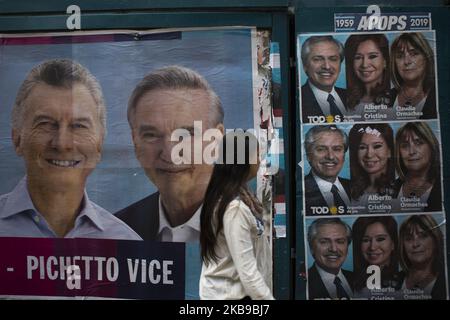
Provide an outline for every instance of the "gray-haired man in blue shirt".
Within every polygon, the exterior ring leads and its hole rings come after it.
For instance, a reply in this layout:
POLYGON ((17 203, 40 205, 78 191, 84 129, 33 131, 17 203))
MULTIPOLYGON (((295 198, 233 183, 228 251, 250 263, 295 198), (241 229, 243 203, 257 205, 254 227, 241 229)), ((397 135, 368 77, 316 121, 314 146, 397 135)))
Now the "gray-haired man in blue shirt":
POLYGON ((27 174, 11 193, 0 196, 0 236, 28 237, 91 238, 140 240, 142 239, 127 225, 107 211, 90 201, 85 190, 87 178, 101 158, 101 153, 105 132, 106 115, 103 97, 99 84, 89 71, 76 62, 66 59, 54 59, 43 63, 33 68, 19 89, 12 113, 12 137, 16 153, 24 159, 27 174))

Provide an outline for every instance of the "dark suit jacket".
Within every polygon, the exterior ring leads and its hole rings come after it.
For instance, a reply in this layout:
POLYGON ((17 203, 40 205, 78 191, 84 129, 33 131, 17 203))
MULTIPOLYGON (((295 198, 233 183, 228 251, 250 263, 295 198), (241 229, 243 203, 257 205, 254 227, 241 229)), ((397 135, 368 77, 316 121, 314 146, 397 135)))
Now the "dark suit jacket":
MULTIPOLYGON (((436 180, 431 190, 427 203, 428 207, 424 208, 424 212, 437 211, 442 211, 442 201, 440 184, 440 180, 436 180)), ((403 181, 399 179, 396 179, 394 183, 394 198, 398 198, 398 195, 400 191, 403 181)))
MULTIPOLYGON (((316 267, 315 262, 312 267, 308 269, 308 287, 309 299, 326 298, 331 298, 324 284, 316 267)), ((349 285, 352 286, 353 280, 353 273, 347 270, 341 269, 349 285)))
MULTIPOLYGON (((436 92, 435 87, 432 87, 425 101, 425 103, 422 110, 423 114, 422 115, 419 119, 436 119, 437 117, 436 102, 436 92)), ((394 103, 396 98, 398 94, 397 90, 393 87, 391 90, 392 101, 392 105, 394 103)))
MULTIPOLYGON (((308 116, 328 116, 324 115, 318 103, 308 82, 301 87, 301 92, 302 98, 301 102, 302 118, 303 123, 309 123, 308 116)), ((337 93, 341 99, 345 106, 346 100, 346 93, 345 89, 334 87, 337 93)))
POLYGON ((157 192, 117 212, 115 215, 130 226, 133 230, 141 236, 143 240, 149 240, 156 241, 159 227, 159 206, 158 202, 159 196, 159 192, 157 192))
MULTIPOLYGON (((311 208, 315 206, 322 207, 329 207, 325 200, 311 172, 305 177, 305 188, 304 192, 305 200, 305 211, 306 215, 313 215, 311 208)), ((344 188, 348 197, 350 193, 350 180, 339 177, 339 180, 344 188)))

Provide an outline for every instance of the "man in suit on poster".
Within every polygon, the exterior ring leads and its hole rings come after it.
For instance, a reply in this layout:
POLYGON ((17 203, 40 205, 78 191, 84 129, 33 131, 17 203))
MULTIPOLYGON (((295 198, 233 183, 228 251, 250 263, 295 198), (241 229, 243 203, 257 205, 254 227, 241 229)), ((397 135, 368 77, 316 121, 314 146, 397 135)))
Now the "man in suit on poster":
POLYGON ((350 199, 348 195, 350 191, 350 180, 338 177, 345 160, 345 153, 348 148, 348 139, 346 133, 334 125, 319 125, 310 128, 305 137, 305 147, 307 159, 311 167, 310 172, 305 177, 305 188, 304 192, 305 202, 305 209, 306 215, 327 214, 345 214, 350 204, 350 199))
POLYGON ((308 81, 301 87, 301 105, 302 119, 303 123, 312 123, 309 117, 324 116, 333 116, 336 121, 342 120, 346 113, 345 100, 346 102, 346 94, 344 89, 335 87, 340 71, 341 64, 344 58, 344 49, 341 43, 331 36, 312 36, 305 41, 301 50, 301 57, 304 70, 308 77, 308 81))
POLYGON ((177 142, 171 141, 171 134, 178 129, 185 129, 192 139, 198 139, 202 146, 202 152, 209 143, 201 140, 206 129, 216 129, 220 136, 224 131, 223 122, 224 114, 220 99, 203 77, 193 70, 178 66, 170 66, 152 72, 145 76, 133 91, 128 103, 128 121, 131 127, 136 156, 150 181, 158 188, 157 192, 119 211, 116 215, 129 225, 145 240, 152 240, 174 242, 190 242, 199 240, 200 228, 200 214, 204 196, 214 166, 204 162, 203 157, 201 163, 175 164, 172 158, 173 148, 177 142), (195 126, 195 120, 202 125, 200 133, 195 126))
POLYGON ((352 289, 352 272, 342 269, 342 266, 347 258, 348 248, 351 242, 351 228, 339 218, 318 218, 308 227, 308 241, 311 254, 314 258, 315 262, 308 270, 308 274, 307 278, 309 299, 349 299, 353 296, 352 289))

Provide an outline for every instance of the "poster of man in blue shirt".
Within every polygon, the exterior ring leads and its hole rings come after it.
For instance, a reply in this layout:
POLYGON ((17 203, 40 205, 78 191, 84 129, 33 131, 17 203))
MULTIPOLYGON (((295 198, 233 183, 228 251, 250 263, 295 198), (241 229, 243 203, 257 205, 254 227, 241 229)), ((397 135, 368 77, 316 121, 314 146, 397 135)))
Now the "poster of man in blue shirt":
POLYGON ((67 238, 97 238, 131 240, 141 239, 130 227, 101 207, 90 200, 85 190, 86 180, 100 160, 106 125, 106 113, 104 100, 100 85, 92 74, 77 62, 67 59, 52 59, 44 62, 34 67, 23 82, 18 91, 12 113, 12 140, 17 155, 24 159, 26 170, 26 175, 11 192, 0 197, 0 236, 67 238))

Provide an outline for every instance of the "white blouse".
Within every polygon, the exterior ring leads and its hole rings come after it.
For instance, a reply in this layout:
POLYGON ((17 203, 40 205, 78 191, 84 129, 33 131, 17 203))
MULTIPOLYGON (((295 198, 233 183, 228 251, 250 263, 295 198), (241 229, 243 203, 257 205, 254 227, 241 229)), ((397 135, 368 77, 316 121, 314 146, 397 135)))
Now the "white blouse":
POLYGON ((249 208, 243 201, 235 199, 228 205, 223 218, 223 228, 217 237, 216 252, 218 257, 217 262, 211 261, 207 266, 203 262, 199 286, 200 299, 220 300, 241 299, 248 295, 254 300, 263 300, 274 299, 272 292, 272 263, 269 239, 264 230, 264 225, 254 216, 249 208))

